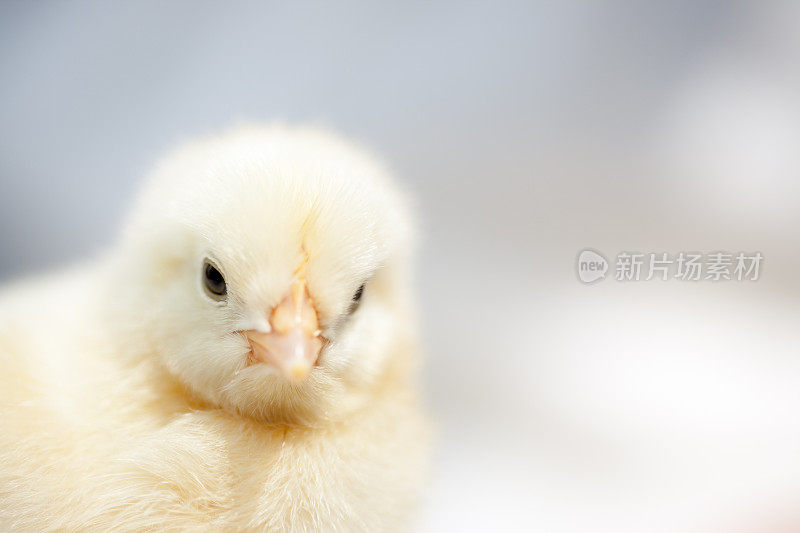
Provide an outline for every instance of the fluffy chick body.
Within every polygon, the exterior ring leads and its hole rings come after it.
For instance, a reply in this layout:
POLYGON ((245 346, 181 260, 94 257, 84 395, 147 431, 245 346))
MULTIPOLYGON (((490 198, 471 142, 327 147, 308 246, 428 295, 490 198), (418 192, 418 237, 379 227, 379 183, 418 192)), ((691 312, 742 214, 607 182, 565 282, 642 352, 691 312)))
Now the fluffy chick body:
POLYGON ((419 405, 414 383, 417 352, 407 281, 408 218, 401 197, 378 164, 357 148, 321 131, 276 126, 243 128, 189 145, 161 164, 147 186, 119 244, 102 257, 59 274, 12 285, 0 294, 0 530, 157 530, 388 531, 406 526, 424 476, 428 425, 419 405), (309 281, 328 343, 317 366, 303 385, 287 384, 260 365, 249 365, 239 325, 262 319, 257 310, 276 304, 299 255, 307 254, 309 281), (207 252, 225 264, 232 291, 226 306, 214 306, 200 295, 196 270, 207 252), (348 295, 365 279, 370 280, 361 309, 348 315, 348 295))

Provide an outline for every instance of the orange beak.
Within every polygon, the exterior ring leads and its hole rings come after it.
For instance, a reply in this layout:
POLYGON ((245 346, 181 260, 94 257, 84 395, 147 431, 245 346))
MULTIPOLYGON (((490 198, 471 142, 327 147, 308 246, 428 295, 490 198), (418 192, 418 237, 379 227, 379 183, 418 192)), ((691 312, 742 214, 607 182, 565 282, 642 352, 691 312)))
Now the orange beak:
POLYGON ((316 362, 323 344, 323 339, 320 335, 317 313, 310 298, 305 279, 301 272, 293 281, 290 292, 271 312, 270 319, 271 331, 267 333, 252 330, 244 332, 251 345, 253 361, 273 366, 291 381, 297 383, 305 379, 316 362))

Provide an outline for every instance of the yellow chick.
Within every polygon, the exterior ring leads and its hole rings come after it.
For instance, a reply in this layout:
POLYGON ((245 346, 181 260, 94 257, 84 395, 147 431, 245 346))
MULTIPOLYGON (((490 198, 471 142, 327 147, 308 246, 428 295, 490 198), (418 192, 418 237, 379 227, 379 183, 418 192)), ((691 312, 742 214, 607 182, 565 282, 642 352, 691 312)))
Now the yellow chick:
POLYGON ((150 178, 117 244, 104 255, 66 272, 5 287, 0 296, 0 530, 136 531, 157 530, 242 531, 392 531, 407 528, 423 480, 427 455, 428 426, 415 389, 417 350, 409 288, 410 219, 404 199, 381 165, 356 146, 320 129, 246 126, 187 145, 160 163, 150 178))

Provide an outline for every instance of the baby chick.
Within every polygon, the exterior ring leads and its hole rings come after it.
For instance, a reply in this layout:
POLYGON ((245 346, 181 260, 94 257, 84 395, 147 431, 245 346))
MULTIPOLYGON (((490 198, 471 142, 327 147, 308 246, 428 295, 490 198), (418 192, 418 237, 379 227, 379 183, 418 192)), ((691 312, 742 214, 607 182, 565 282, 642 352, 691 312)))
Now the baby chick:
POLYGON ((103 256, 69 271, 8 286, 0 297, 0 530, 388 531, 406 528, 425 469, 428 429, 414 386, 417 349, 409 297, 410 219, 401 194, 378 163, 356 146, 317 129, 252 126, 189 144, 157 165, 117 244, 103 256))

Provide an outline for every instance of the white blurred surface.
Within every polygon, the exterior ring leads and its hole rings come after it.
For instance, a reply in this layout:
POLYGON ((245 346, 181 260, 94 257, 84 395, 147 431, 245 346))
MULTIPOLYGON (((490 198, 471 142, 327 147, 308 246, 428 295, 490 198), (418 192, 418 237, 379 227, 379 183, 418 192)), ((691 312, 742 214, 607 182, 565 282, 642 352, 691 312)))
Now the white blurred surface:
POLYGON ((570 531, 756 531, 777 527, 798 528, 800 367, 798 226, 800 219, 800 47, 796 3, 681 2, 645 6, 622 3, 556 5, 454 4, 435 7, 356 4, 286 6, 243 3, 17 3, 0 4, 0 270, 5 278, 74 260, 108 243, 139 179, 156 156, 186 137, 212 131, 241 119, 322 120, 365 142, 385 156, 417 198, 423 240, 419 263, 419 293, 427 349, 426 394, 441 428, 427 507, 418 522, 421 531, 547 530, 570 531), (574 255, 590 246, 613 258, 618 252, 761 251, 766 259, 760 281, 747 283, 615 282, 612 278, 587 287, 575 279, 574 255))

